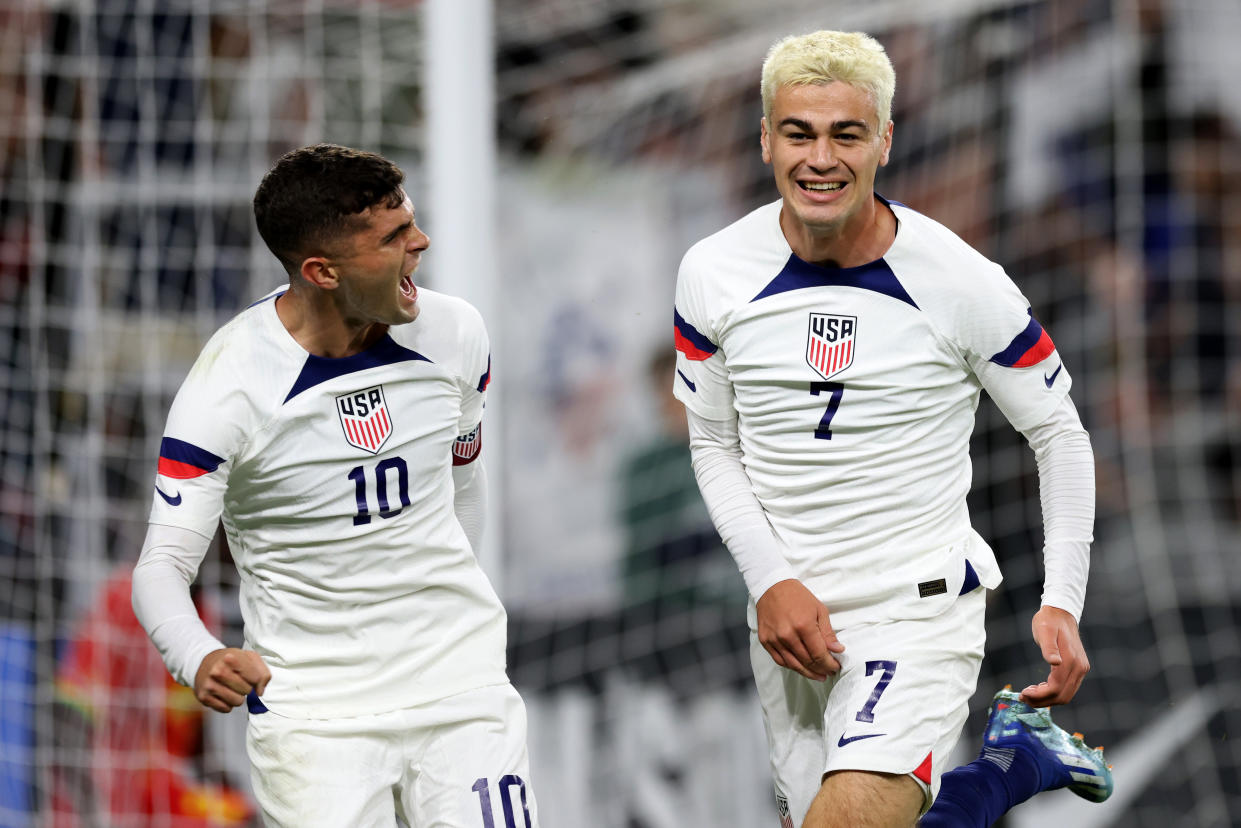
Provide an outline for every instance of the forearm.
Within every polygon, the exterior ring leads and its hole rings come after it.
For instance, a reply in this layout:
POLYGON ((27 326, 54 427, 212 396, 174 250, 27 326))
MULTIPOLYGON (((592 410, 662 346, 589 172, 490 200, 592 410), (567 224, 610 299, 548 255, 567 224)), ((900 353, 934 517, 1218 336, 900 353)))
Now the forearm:
POLYGON ((190 587, 211 540, 191 531, 174 527, 152 524, 148 529, 143 551, 133 573, 132 602, 135 614, 160 654, 168 670, 178 682, 192 687, 198 668, 206 654, 225 647, 202 623, 190 594, 190 587))
POLYGON ((690 442, 694 471, 703 498, 718 532, 735 560, 752 597, 756 600, 776 582, 797 577, 780 549, 743 465, 735 421, 706 420, 688 411, 690 442))
POLYGON ((1043 517, 1045 581, 1042 604, 1066 610, 1079 621, 1083 610, 1089 566, 1089 553, 1092 540, 1095 505, 1094 460, 1089 438, 1070 399, 1066 396, 1060 406, 1047 420, 1023 432, 1035 453, 1038 469, 1040 497, 1043 517))
POLYGON ((466 464, 454 466, 452 470, 454 486, 454 510, 472 548, 477 555, 479 551, 484 529, 486 506, 487 484, 485 470, 481 458, 466 464))

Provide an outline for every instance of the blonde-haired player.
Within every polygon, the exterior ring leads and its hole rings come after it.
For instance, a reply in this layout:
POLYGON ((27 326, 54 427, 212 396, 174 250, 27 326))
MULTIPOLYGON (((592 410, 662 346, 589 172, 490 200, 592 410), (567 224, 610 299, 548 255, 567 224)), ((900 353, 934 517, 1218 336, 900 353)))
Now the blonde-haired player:
POLYGON ((781 197, 691 247, 681 264, 676 293, 677 395, 688 408, 695 473, 713 518, 751 593, 752 660, 764 714, 783 825, 811 828, 913 825, 986 825, 1036 791, 1068 785, 1086 799, 1105 799, 1113 783, 1100 755, 1056 729, 1041 706, 1071 700, 1089 667, 1076 626, 1083 606, 1093 514, 1093 455, 1070 398, 1070 377, 1024 297, 1000 267, 981 256, 942 225, 874 192, 877 169, 887 163, 893 137, 890 109, 896 78, 881 44, 865 34, 823 31, 781 40, 771 49, 762 70, 761 150, 781 197), (1001 582, 996 558, 970 525, 965 499, 970 486, 969 439, 983 388, 1036 450, 1044 508, 1046 584, 1032 632, 1051 669, 1046 680, 996 697, 979 760, 945 775, 944 761, 964 722, 983 654, 985 590, 1001 582))

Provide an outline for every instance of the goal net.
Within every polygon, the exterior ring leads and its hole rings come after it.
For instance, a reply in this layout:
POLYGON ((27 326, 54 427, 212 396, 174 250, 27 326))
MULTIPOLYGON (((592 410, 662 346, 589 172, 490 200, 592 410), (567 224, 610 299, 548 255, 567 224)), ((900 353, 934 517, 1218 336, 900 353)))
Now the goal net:
MULTIPOLYGON (((487 413, 504 449, 496 573, 510 617, 509 671, 529 707, 532 775, 544 826, 779 825, 748 663, 744 589, 695 492, 679 405, 669 400, 672 294, 679 256, 694 242, 777 195, 758 151, 758 65, 776 38, 819 28, 865 29, 883 42, 897 69, 894 150, 876 188, 945 224, 1015 277, 1064 357, 1098 465, 1098 519, 1082 635, 1094 669, 1058 722, 1108 746, 1118 781, 1114 801, 1099 807, 1049 794, 1008 816, 1009 824, 1219 826, 1240 811, 1241 585, 1241 219, 1241 53, 1233 45, 1241 14, 1232 0, 876 0, 867 4, 801 0, 495 0, 497 285, 491 329, 500 403, 487 413)), ((195 717, 193 701, 169 681, 128 611, 124 579, 143 541, 154 460, 168 403, 201 345, 217 326, 285 277, 253 231, 249 202, 258 179, 281 151, 322 139, 383 152, 404 168, 421 217, 426 165, 421 4, 394 0, 206 2, 0 0, 0 705, 0 825, 167 825, 188 810, 231 825, 251 819, 242 713, 195 717)), ((973 524, 995 549, 1006 578, 989 603, 988 652, 962 749, 976 747, 983 709, 993 690, 1046 674, 1028 630, 1041 590, 1039 501, 1032 452, 986 400, 974 436, 973 524)), ((202 567, 200 603, 227 644, 241 643, 235 572, 224 548, 214 548, 202 567)), ((433 286, 452 290, 431 249, 421 274, 433 286)))

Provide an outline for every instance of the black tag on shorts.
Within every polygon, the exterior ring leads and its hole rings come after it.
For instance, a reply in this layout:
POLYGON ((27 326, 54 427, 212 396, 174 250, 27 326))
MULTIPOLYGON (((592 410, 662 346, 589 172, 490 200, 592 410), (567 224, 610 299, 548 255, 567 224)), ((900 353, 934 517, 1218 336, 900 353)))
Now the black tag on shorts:
POLYGON ((945 594, 947 590, 946 580, 941 578, 936 580, 920 583, 918 586, 919 593, 921 598, 931 597, 936 595, 945 594))

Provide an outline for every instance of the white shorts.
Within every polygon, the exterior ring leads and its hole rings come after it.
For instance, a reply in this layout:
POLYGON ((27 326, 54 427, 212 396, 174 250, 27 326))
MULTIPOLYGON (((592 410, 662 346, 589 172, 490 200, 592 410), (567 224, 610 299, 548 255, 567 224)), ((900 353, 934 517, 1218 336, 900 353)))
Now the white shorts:
POLYGON ((797 826, 802 822, 827 773, 838 770, 859 770, 912 775, 925 792, 924 811, 929 808, 938 790, 941 773, 968 714, 968 702, 975 689, 984 649, 985 588, 978 588, 958 598, 945 613, 926 619, 861 624, 835 632, 847 649, 837 656, 843 669, 825 682, 812 681, 777 665, 751 634, 751 657, 767 733, 778 806, 797 826))
POLYGON ((529 786, 525 707, 517 692, 509 683, 481 688, 415 707, 380 714, 329 720, 288 718, 269 712, 250 715, 247 738, 255 794, 267 826, 339 828, 343 826, 395 826, 397 815, 416 828, 538 828, 535 798, 529 786))

